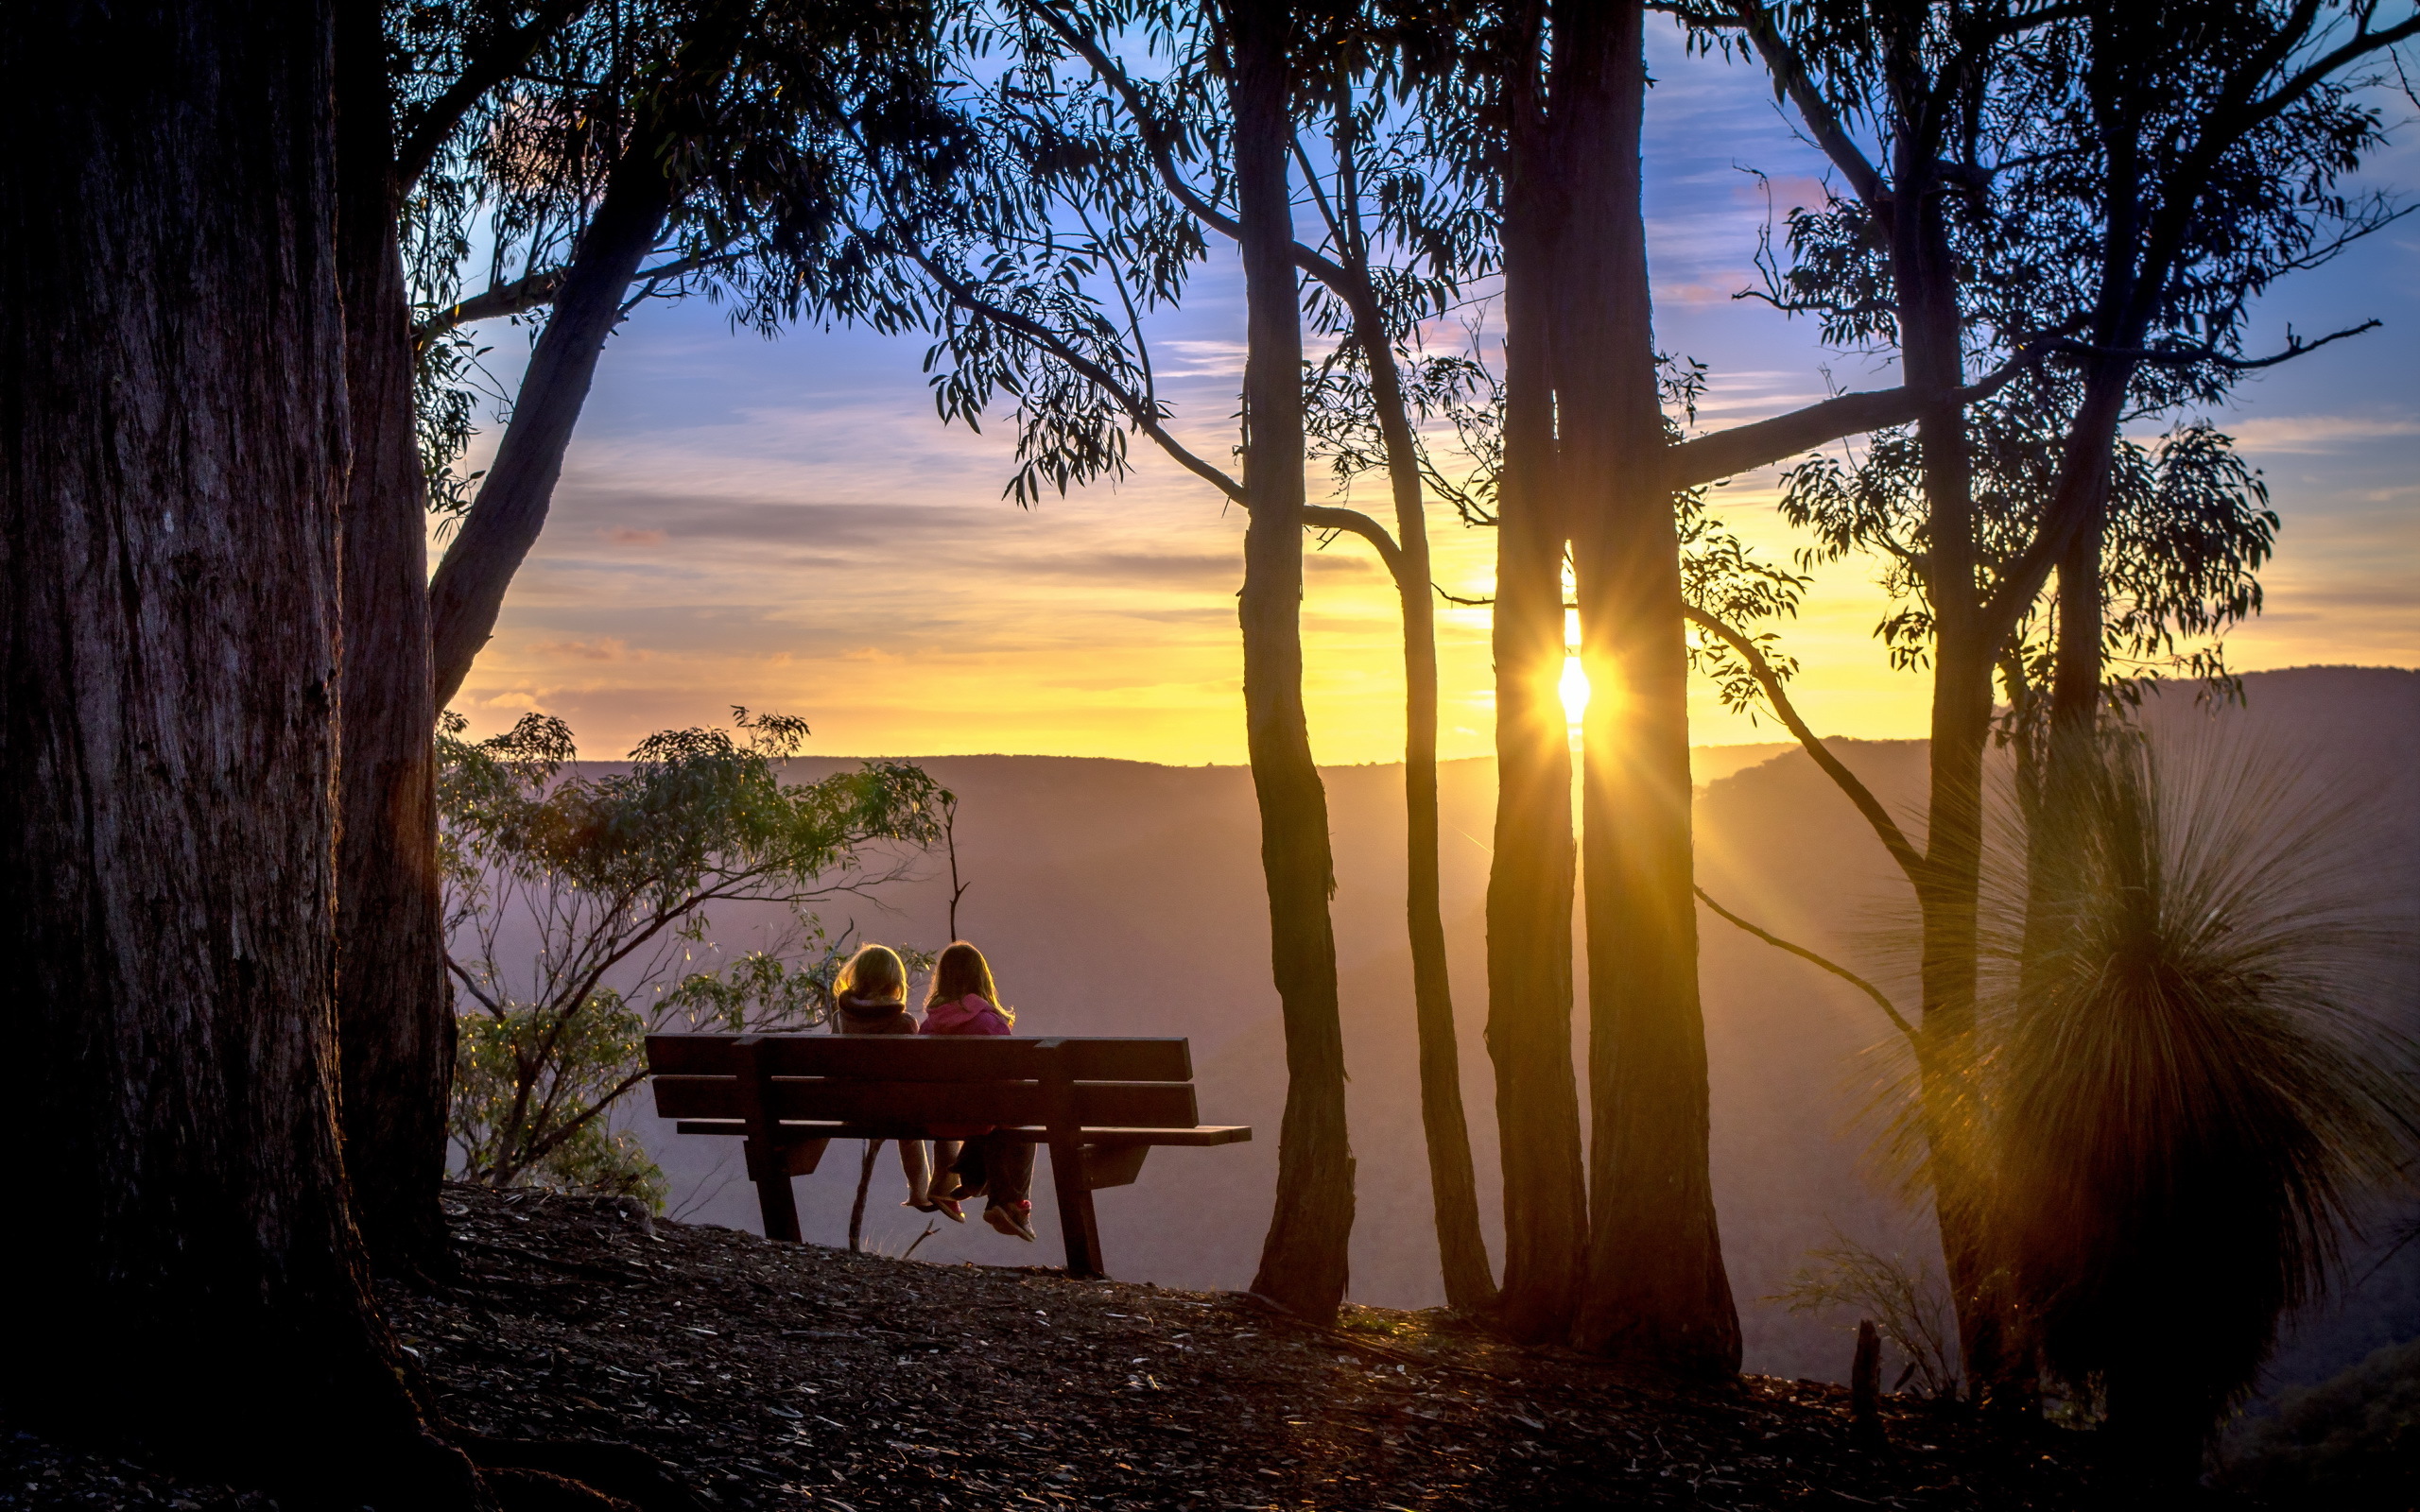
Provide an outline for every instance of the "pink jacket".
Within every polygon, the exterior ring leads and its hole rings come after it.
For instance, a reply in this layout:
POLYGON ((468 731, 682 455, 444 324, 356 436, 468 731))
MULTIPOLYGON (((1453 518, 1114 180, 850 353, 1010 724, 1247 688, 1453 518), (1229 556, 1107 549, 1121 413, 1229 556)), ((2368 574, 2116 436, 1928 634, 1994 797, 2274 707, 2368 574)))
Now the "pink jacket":
POLYGON ((961 999, 929 1006, 919 1032, 927 1035, 969 1035, 1008 1036, 1012 1032, 1009 1020, 997 1007, 978 994, 970 994, 961 999))

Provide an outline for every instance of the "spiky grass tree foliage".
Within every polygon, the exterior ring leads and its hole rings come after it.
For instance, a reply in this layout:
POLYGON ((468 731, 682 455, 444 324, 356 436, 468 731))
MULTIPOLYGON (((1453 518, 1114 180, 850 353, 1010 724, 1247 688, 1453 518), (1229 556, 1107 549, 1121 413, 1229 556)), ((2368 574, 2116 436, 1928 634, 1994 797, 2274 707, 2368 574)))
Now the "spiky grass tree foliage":
POLYGON ((2221 1413, 2247 1394, 2273 1348, 2279 1317, 2321 1289, 2360 1195, 2396 1176, 2416 1128, 2407 1042, 2377 1020, 2378 917, 2343 861, 2347 810, 2292 799, 2294 772, 2240 756, 2165 763, 2133 731, 2105 739, 2088 782, 2060 823, 2057 882, 2034 894, 2033 953, 2001 1018, 1989 1071, 2002 1175, 2001 1232, 2017 1298, 2052 1373, 2105 1404, 2110 1428, 2153 1473, 2189 1476, 2221 1413))

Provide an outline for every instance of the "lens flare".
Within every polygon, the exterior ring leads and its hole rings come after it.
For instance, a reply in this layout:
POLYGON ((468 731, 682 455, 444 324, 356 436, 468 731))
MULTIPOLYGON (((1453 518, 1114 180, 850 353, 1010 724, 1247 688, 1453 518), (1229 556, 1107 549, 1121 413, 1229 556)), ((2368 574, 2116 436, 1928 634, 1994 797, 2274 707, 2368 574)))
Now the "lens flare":
POLYGON ((1579 656, 1566 656, 1559 685, 1559 696, 1565 712, 1568 724, 1576 728, 1581 724, 1591 696, 1590 683, 1579 656))

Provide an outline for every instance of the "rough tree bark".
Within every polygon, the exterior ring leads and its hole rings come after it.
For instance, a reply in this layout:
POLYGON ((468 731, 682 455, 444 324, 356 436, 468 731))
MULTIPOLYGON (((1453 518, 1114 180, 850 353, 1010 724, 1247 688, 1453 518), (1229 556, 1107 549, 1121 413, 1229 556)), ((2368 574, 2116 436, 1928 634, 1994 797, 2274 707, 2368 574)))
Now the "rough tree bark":
POLYGON ((1566 530, 1560 494, 1549 348, 1554 320, 1554 253, 1564 199, 1549 162, 1537 54, 1543 40, 1544 0, 1525 6, 1508 46, 1507 100, 1511 144, 1502 233, 1505 275, 1505 416, 1494 626, 1498 794, 1486 906, 1489 991, 1488 1045, 1495 1071, 1506 1235, 1499 1322, 1517 1339, 1559 1339, 1568 1331, 1584 1268, 1585 1198, 1571 1040, 1574 864, 1569 736, 1558 692, 1565 647, 1562 569, 1566 530))
POLYGON ((0 936, 22 989, 1 1099, 24 1211, 43 1215, 43 1242, 1 1246, 0 1278, 21 1298, 5 1384, 12 1412, 67 1434, 127 1434, 281 1487, 302 1502, 436 1508, 484 1504, 470 1464, 432 1437, 406 1383, 406 1362, 375 1315, 345 1198, 335 1108, 333 814, 337 755, 338 518, 346 477, 345 352, 333 234, 332 8, 325 3, 66 4, 0 38, 9 167, 0 192, 0 554, 10 588, 0 612, 0 936))
POLYGON ((1302 345, 1288 167, 1292 133, 1288 53, 1292 16, 1285 0, 1238 0, 1227 9, 1241 249, 1248 298, 1248 350, 1244 387, 1246 490, 1251 501, 1240 600, 1249 754, 1262 822, 1262 860, 1270 908, 1272 969, 1283 1009, 1288 1073, 1275 1206, 1253 1289, 1308 1317, 1330 1318, 1344 1296, 1354 1208, 1353 1163, 1347 1135, 1335 948, 1329 908, 1333 870, 1324 791, 1311 753, 1302 693, 1301 595, 1305 452, 1301 371, 1302 345))
POLYGON ((396 228, 400 194, 382 17, 374 7, 346 6, 337 17, 337 268, 346 323, 346 376, 353 460, 344 507, 337 994, 344 1153, 357 1223, 374 1267, 390 1274, 441 1277, 452 1270, 439 1194, 445 1163, 445 1116, 453 1065, 454 1022, 444 971, 437 834, 424 480, 414 427, 412 335, 396 228))
POLYGON ((1685 609, 1674 507, 1666 466, 1642 200, 1641 140, 1647 78, 1642 6, 1634 0, 1557 6, 1557 159, 1573 208, 1558 266, 1562 292, 1554 364, 1585 664, 1595 692, 1584 719, 1583 869, 1589 986, 1591 1120, 1588 1273, 1573 1343, 1683 1376, 1720 1378, 1737 1374, 1742 1347, 1710 1189, 1708 1074, 1697 967, 1685 609))

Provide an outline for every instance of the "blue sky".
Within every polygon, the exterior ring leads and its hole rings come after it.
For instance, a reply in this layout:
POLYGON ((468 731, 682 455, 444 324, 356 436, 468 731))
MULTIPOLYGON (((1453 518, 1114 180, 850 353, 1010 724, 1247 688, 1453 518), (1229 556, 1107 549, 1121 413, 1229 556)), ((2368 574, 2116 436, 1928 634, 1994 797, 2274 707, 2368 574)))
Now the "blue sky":
MULTIPOLYGON (((822 750, 865 754, 1018 751, 1121 756, 1184 764, 1243 759, 1236 622, 1241 521, 1201 484, 1138 447, 1135 475, 1025 511, 1003 499, 1010 438, 939 424, 921 373, 924 342, 849 331, 734 335, 720 313, 700 301, 642 309, 608 347, 543 539, 509 597, 498 631, 455 706, 486 731, 534 707, 567 717, 590 755, 615 755, 652 729, 717 720, 735 703, 806 714, 822 750)), ((2265 342, 2379 318, 2383 329, 2250 379, 2218 421, 2263 471, 2285 523, 2262 618, 2229 638, 2230 658, 2246 670, 2317 662, 2420 665, 2420 225, 2394 228, 2277 290, 2257 313, 2265 342)), ((1890 382, 1862 357, 1824 352, 1811 326, 1731 296, 1754 282, 1751 262, 1767 203, 1749 168, 1770 176, 1779 208, 1812 199, 1824 165, 1777 115, 1759 70, 1681 55, 1669 34, 1656 35, 1647 178, 1660 345, 1711 366, 1707 425, 1754 419, 1823 395, 1825 378, 1858 388, 1890 382)), ((1314 556, 1304 616, 1314 744, 1323 762, 1390 761, 1401 752, 1399 646, 1392 592, 1362 546, 1342 541, 1314 556)), ((1786 642, 1804 665, 1798 699, 1821 731, 1880 738, 1923 733, 1924 681, 1889 669, 1871 632, 1882 610, 1874 563, 1852 560, 1824 571, 1786 642)), ((1207 456, 1229 453, 1243 327, 1239 281, 1225 249, 1152 337, 1183 434, 1207 456)), ((1484 610, 1447 610, 1441 624, 1445 754, 1481 755, 1491 744, 1484 610)), ((1737 531, 1778 555, 1796 542, 1773 514, 1771 474, 1739 479, 1716 501, 1737 531)), ((1443 583, 1485 593, 1493 541, 1438 511, 1431 519, 1443 583)), ((1709 692, 1692 707, 1700 744, 1770 740, 1774 731, 1720 710, 1709 692)), ((2407 129, 2371 169, 2377 182, 2420 187, 2420 132, 2407 129)), ((528 335, 499 322, 486 333, 499 376, 513 377, 528 335)))

